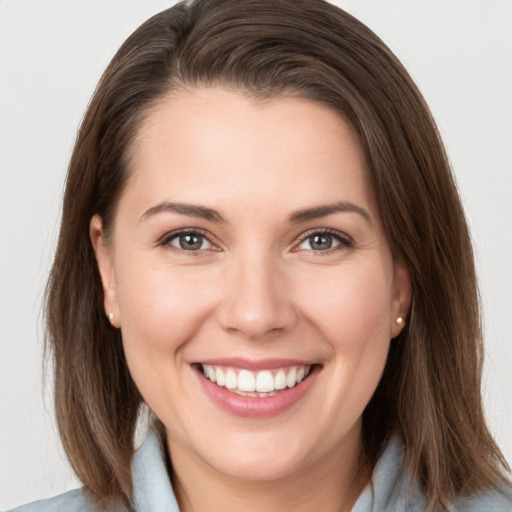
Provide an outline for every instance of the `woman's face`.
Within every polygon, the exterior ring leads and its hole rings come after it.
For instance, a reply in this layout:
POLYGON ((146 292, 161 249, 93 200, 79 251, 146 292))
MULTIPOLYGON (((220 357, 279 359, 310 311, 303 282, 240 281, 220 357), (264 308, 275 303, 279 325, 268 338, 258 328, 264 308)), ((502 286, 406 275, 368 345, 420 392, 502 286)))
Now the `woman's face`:
POLYGON ((110 245, 103 245, 100 218, 92 218, 91 233, 103 281, 106 313, 114 313, 113 323, 121 329, 125 353, 133 379, 150 408, 165 423, 172 458, 180 457, 234 478, 276 480, 319 464, 328 469, 359 450, 362 412, 376 389, 384 367, 391 339, 401 330, 394 320, 408 310, 410 288, 408 274, 401 262, 394 262, 385 236, 360 144, 349 125, 332 110, 304 99, 283 97, 257 102, 239 93, 218 89, 193 89, 168 98, 153 108, 140 128, 133 150, 132 173, 119 202, 110 245))

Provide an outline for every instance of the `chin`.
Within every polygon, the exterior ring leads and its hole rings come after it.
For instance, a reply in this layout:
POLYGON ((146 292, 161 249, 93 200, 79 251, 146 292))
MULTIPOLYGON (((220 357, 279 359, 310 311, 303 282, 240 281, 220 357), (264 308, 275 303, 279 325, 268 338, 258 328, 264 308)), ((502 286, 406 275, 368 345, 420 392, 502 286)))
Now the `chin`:
POLYGON ((203 459, 212 469, 230 478, 248 481, 273 481, 285 478, 303 468, 306 463, 308 451, 305 447, 305 443, 289 434, 282 436, 266 432, 259 435, 254 433, 246 436, 231 436, 223 444, 204 454, 203 459))
POLYGON ((269 482, 283 479, 299 470, 302 461, 286 454, 282 456, 274 454, 263 457, 259 454, 248 454, 241 457, 239 453, 229 457, 225 457, 221 460, 218 459, 213 462, 212 468, 222 474, 233 479, 257 482, 269 482))

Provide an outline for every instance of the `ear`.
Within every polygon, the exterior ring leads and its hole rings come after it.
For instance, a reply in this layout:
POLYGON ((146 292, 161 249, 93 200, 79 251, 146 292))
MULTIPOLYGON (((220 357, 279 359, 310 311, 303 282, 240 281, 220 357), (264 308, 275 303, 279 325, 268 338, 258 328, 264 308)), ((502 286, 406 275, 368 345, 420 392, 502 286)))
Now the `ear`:
POLYGON ((404 328, 406 323, 411 303, 412 293, 412 288, 410 274, 406 264, 401 257, 394 263, 393 290, 391 312, 391 338, 394 338, 400 334, 404 328), (399 321, 400 317, 403 321, 399 321))
POLYGON ((102 219, 98 214, 91 218, 89 232, 95 255, 102 283, 104 295, 104 303, 105 313, 114 327, 120 328, 120 318, 113 266, 113 256, 112 249, 107 246, 104 236, 102 219))

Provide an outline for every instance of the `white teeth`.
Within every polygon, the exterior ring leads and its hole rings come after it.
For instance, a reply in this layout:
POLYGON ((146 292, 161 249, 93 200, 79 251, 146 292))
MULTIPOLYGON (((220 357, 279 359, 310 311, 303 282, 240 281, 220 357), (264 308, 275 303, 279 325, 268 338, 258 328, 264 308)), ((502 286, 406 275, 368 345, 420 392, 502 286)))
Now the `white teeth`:
POLYGON ((230 389, 234 389, 238 387, 238 378, 236 374, 233 370, 232 371, 231 369, 226 372, 225 377, 225 384, 226 388, 230 389))
POLYGON ((274 379, 270 371, 261 371, 257 374, 256 385, 256 390, 259 392, 267 392, 274 391, 275 387, 274 383, 274 379))
POLYGON ((256 384, 255 379, 253 375, 250 371, 246 370, 240 370, 238 377, 238 389, 242 391, 249 392, 254 392, 256 389, 256 384))
POLYGON ((296 382, 297 372, 295 367, 293 367, 289 372, 287 376, 287 386, 290 388, 294 386, 295 386, 296 382))
POLYGON ((311 366, 302 366, 279 369, 277 372, 269 370, 264 370, 257 372, 252 372, 245 369, 239 370, 235 368, 228 368, 203 364, 202 369, 204 376, 219 386, 224 387, 231 391, 243 396, 260 397, 274 396, 278 392, 287 388, 292 388, 304 380, 310 374, 311 366))
POLYGON ((215 383, 217 380, 216 375, 216 371, 210 366, 209 365, 206 369, 206 375, 208 378, 210 380, 215 383))
POLYGON ((287 385, 287 381, 285 372, 283 370, 279 370, 276 375, 275 378, 275 382, 274 389, 279 390, 285 389, 287 385))
POLYGON ((225 385, 225 378, 224 374, 220 368, 216 368, 215 372, 216 374, 216 381, 217 385, 221 386, 221 387, 225 385))

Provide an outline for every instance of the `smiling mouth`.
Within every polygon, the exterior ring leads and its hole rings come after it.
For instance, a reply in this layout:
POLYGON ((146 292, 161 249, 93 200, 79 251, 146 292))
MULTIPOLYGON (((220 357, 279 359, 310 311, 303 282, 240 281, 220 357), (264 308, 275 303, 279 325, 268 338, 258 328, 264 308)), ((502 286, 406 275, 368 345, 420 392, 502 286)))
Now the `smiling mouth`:
POLYGON ((253 371, 231 367, 206 364, 198 364, 198 371, 207 379, 218 386, 240 396, 261 398, 274 396, 284 391, 295 387, 308 377, 316 365, 299 365, 269 370, 253 371))

